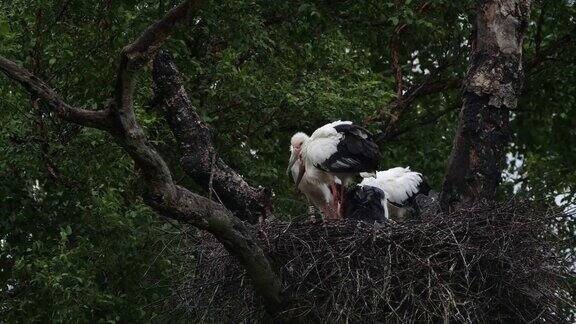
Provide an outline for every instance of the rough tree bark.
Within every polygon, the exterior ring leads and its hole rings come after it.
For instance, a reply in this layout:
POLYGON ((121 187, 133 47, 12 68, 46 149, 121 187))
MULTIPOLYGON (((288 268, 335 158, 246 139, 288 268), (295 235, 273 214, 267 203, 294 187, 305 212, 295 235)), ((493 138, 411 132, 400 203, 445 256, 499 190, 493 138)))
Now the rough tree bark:
POLYGON ((510 111, 516 108, 523 82, 522 51, 523 36, 528 24, 531 0, 480 0, 471 45, 470 64, 464 84, 463 103, 459 118, 459 124, 442 189, 441 202, 445 209, 457 202, 468 203, 483 199, 494 199, 497 188, 501 180, 501 166, 504 161, 506 147, 510 139, 509 123, 510 111))
MULTIPOLYGON (((280 279, 274 271, 263 251, 257 243, 250 228, 222 205, 192 192, 176 184, 166 163, 156 150, 149 144, 143 130, 137 122, 133 107, 133 96, 139 69, 151 59, 178 23, 185 19, 194 7, 192 1, 186 1, 170 11, 159 21, 150 26, 137 40, 123 49, 117 75, 115 94, 115 100, 111 107, 97 111, 87 110, 71 106, 63 101, 56 92, 27 70, 0 56, 0 70, 11 79, 21 84, 28 92, 44 101, 55 116, 69 122, 106 131, 112 135, 115 140, 133 159, 145 182, 143 198, 146 203, 161 215, 194 225, 213 234, 231 254, 238 258, 252 280, 256 291, 262 299, 265 308, 270 315, 276 316, 284 310, 285 304, 282 296, 280 279)), ((196 125, 182 125, 189 129, 196 125)))
POLYGON ((239 218, 253 223, 257 222, 260 216, 265 217, 271 213, 271 207, 270 192, 262 188, 253 188, 237 173, 224 162, 218 155, 212 144, 211 134, 209 129, 196 112, 189 99, 178 71, 170 55, 165 52, 159 52, 154 59, 152 75, 153 79, 154 98, 153 103, 161 108, 175 137, 179 144, 182 157, 180 162, 185 172, 199 183, 210 185, 224 205, 239 218))

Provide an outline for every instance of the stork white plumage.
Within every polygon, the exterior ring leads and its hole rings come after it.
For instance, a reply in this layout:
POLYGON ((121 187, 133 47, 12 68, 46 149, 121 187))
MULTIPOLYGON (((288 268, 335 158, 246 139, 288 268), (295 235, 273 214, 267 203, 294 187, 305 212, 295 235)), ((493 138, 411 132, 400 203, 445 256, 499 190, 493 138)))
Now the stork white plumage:
MULTIPOLYGON (((322 211, 324 217, 331 218, 335 217, 335 212, 333 208, 333 195, 328 185, 324 183, 313 181, 307 173, 303 173, 300 181, 297 185, 298 190, 306 196, 308 202, 322 211)), ((292 136, 290 150, 291 154, 287 173, 291 172, 293 178, 295 183, 297 182, 300 171, 303 167, 303 165, 300 154, 302 145, 309 137, 305 133, 299 132, 292 136)))
POLYGON ((349 121, 337 121, 323 126, 314 131, 308 139, 304 141, 301 150, 302 165, 296 182, 297 186, 305 174, 312 183, 329 185, 333 196, 335 209, 339 211, 343 203, 342 197, 345 188, 353 177, 361 173, 371 173, 377 169, 380 156, 378 147, 372 140, 372 135, 365 129, 356 125, 349 121), (340 192, 336 189, 336 179, 340 180, 342 184, 340 192))
POLYGON ((401 220, 412 207, 413 198, 419 194, 428 195, 430 188, 422 176, 422 173, 411 171, 409 167, 396 167, 383 171, 377 171, 376 177, 363 179, 359 186, 371 186, 381 189, 386 195, 387 203, 385 207, 387 216, 394 216, 401 220))

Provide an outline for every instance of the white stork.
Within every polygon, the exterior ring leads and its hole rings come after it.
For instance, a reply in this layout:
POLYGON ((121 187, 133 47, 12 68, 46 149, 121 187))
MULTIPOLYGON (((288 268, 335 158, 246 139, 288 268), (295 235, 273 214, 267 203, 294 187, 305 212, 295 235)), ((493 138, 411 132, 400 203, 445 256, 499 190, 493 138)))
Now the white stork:
POLYGON ((383 171, 378 171, 375 178, 366 178, 358 185, 361 187, 374 187, 378 188, 384 192, 386 196, 387 202, 384 207, 386 218, 393 216, 398 219, 403 219, 406 214, 413 210, 414 202, 414 198, 419 194, 427 195, 431 189, 424 179, 421 173, 411 171, 409 167, 396 167, 383 171))
POLYGON ((361 173, 371 173, 377 170, 380 157, 378 147, 371 139, 372 135, 365 129, 356 125, 349 121, 337 121, 318 128, 308 139, 304 141, 301 150, 302 163, 296 183, 297 187, 305 173, 310 182, 328 185, 331 189, 334 200, 335 209, 340 210, 343 206, 343 198, 344 189, 353 177, 361 173), (336 182, 338 178, 342 185, 340 192, 336 189, 336 182))
MULTIPOLYGON (((297 188, 305 195, 309 203, 322 210, 324 217, 329 218, 335 218, 335 212, 333 208, 333 196, 327 184, 316 182, 311 180, 307 173, 304 173, 301 178, 300 182, 297 184, 297 188)), ((301 160, 301 151, 302 145, 309 137, 305 133, 299 132, 292 136, 290 150, 291 154, 287 173, 291 173, 295 183, 297 182, 299 174, 303 164, 301 160)))

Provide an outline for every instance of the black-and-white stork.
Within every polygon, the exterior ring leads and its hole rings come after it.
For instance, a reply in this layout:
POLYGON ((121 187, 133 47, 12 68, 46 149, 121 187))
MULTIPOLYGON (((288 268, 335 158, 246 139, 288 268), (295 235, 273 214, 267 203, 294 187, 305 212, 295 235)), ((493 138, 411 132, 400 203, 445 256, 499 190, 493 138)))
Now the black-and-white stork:
MULTIPOLYGON (((325 183, 318 182, 311 179, 307 173, 304 173, 301 177, 300 181, 297 185, 298 190, 306 196, 308 203, 322 210, 324 217, 330 218, 334 218, 335 212, 333 205, 333 196, 329 186, 325 183)), ((287 173, 291 173, 295 183, 297 182, 303 164, 301 158, 301 154, 302 145, 309 137, 305 133, 299 132, 292 136, 290 150, 291 154, 287 171, 287 173)), ((309 213, 313 215, 313 210, 309 209, 309 213)))
POLYGON ((428 195, 431 189, 423 177, 421 173, 417 172, 411 171, 409 167, 396 167, 383 171, 377 171, 376 177, 364 178, 358 187, 374 187, 378 188, 384 192, 386 197, 387 203, 384 207, 386 218, 393 217, 397 219, 403 219, 407 213, 418 211, 414 199, 418 194, 428 195))
MULTIPOLYGON (((330 186, 334 200, 334 205, 336 210, 342 209, 344 189, 357 174, 364 173, 372 173, 377 170, 380 157, 378 146, 372 140, 372 136, 367 130, 348 121, 337 121, 323 126, 314 131, 312 135, 304 142, 301 148, 301 157, 303 162, 296 183, 297 187, 305 173, 311 182, 330 186), (335 187, 338 178, 342 185, 340 192, 335 187)), ((342 216, 340 210, 338 216, 342 216)))

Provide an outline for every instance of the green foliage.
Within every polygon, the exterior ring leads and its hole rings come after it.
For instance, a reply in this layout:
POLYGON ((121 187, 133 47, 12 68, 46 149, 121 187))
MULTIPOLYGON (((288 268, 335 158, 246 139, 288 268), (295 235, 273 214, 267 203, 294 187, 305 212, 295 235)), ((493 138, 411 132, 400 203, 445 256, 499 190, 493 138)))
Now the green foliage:
POLYGON ((6 124, 24 131, 21 138, 11 127, 2 131, 0 150, 1 160, 0 167, 3 184, 0 188, 0 301, 0 313, 5 321, 65 322, 116 321, 138 321, 156 316, 155 312, 142 308, 169 292, 158 286, 173 270, 173 261, 161 254, 164 237, 159 230, 162 225, 158 218, 137 199, 137 186, 130 161, 122 156, 118 149, 110 146, 110 139, 92 130, 64 129, 60 131, 75 132, 73 137, 65 139, 65 133, 46 133, 44 139, 38 132, 43 117, 31 115, 28 120, 21 118, 6 119, 6 124), (11 121, 21 121, 13 126, 11 121))
MULTIPOLYGON (((213 128, 216 145, 223 158, 252 184, 273 188, 275 215, 284 219, 305 213, 303 199, 293 197, 293 183, 285 174, 290 136, 297 131, 312 132, 316 127, 336 119, 350 119, 362 125, 383 108, 386 116, 388 104, 396 95, 390 55, 390 39, 396 28, 406 26, 399 35, 399 55, 406 88, 430 78, 442 80, 460 80, 466 74, 468 43, 475 6, 475 1, 314 1, 281 2, 251 1, 207 1, 201 15, 191 18, 164 46, 174 54, 193 103, 207 124, 213 128), (437 66, 445 66, 439 76, 432 75, 437 66)), ((0 318, 10 321, 140 321, 158 318, 158 307, 146 307, 170 294, 163 284, 177 271, 180 260, 163 252, 165 247, 177 244, 163 234, 165 225, 138 199, 138 177, 129 158, 104 134, 54 120, 41 104, 5 78, 0 76, 0 256, 0 318)), ((179 1, 102 1, 8 0, 0 3, 0 54, 19 62, 44 79, 72 104, 96 110, 110 104, 119 50, 179 1)), ((576 130, 574 42, 556 43, 565 35, 575 35, 575 7, 564 1, 547 2, 538 46, 540 3, 535 6, 525 43, 526 62, 542 56, 543 61, 527 69, 525 90, 513 120, 514 144, 510 149, 512 156, 523 156, 523 164, 511 167, 522 179, 518 194, 554 196, 567 191, 566 202, 574 201, 576 151, 572 148, 576 130)), ((407 165, 426 174, 435 188, 440 187, 451 147, 461 100, 457 86, 418 99, 399 121, 400 134, 382 145, 382 168, 407 165)), ((171 134, 159 114, 150 108, 150 71, 146 67, 136 93, 136 111, 151 140, 173 168, 176 180, 202 193, 202 189, 182 174, 171 134)), ((516 180, 510 178, 504 189, 510 193, 516 180)), ((366 126, 375 131, 381 126, 375 121, 366 126)))

